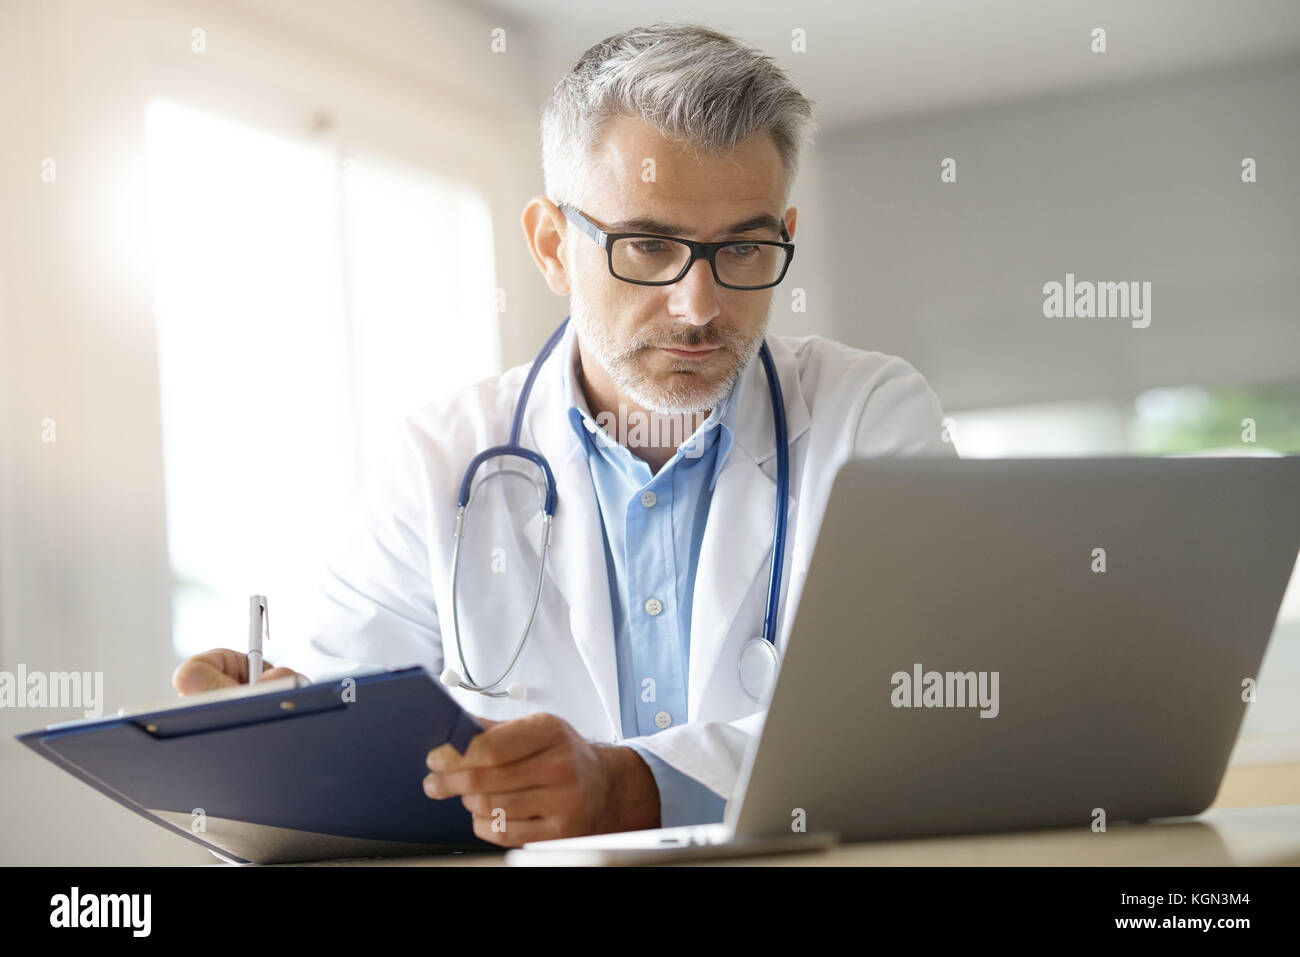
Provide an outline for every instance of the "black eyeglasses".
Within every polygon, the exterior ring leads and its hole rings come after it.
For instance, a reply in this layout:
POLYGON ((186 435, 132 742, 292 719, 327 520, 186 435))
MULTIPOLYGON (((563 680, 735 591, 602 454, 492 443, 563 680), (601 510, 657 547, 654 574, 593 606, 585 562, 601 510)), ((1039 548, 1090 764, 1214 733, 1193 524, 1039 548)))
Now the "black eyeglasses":
POLYGON ((717 284, 726 288, 752 290, 773 287, 781 282, 793 258, 794 246, 783 221, 780 228, 783 241, 747 240, 712 243, 696 242, 676 237, 642 233, 624 233, 608 234, 576 208, 561 203, 560 208, 566 217, 606 251, 611 275, 625 282, 651 286, 669 285, 681 281, 698 258, 708 260, 717 284))

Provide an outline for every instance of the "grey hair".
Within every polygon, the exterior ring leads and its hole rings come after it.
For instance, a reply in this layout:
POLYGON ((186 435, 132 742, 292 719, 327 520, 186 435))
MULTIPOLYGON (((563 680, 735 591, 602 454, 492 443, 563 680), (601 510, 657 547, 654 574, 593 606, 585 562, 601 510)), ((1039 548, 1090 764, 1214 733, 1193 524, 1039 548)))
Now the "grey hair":
POLYGON ((807 99, 770 57, 726 35, 698 24, 663 22, 613 35, 589 48, 559 82, 542 110, 541 141, 545 193, 554 202, 581 206, 586 188, 591 156, 608 121, 617 115, 639 117, 671 140, 703 152, 716 154, 733 151, 753 134, 766 130, 772 137, 785 169, 785 199, 789 197, 803 148, 811 143, 815 127, 812 101, 807 99))

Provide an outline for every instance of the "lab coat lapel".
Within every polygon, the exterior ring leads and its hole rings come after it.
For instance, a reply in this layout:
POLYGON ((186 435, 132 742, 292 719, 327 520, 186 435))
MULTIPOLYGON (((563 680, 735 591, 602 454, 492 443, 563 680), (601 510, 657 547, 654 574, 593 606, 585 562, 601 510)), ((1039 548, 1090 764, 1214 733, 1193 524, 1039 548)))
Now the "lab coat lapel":
MULTIPOLYGON (((761 576, 757 602, 765 602, 771 557, 776 491, 776 452, 770 393, 760 357, 755 355, 736 384, 738 402, 733 446, 720 472, 712 496, 692 596, 688 698, 688 720, 697 720, 704 694, 732 625, 756 579, 761 576)), ((791 447, 810 426, 810 416, 800 388, 796 357, 781 343, 769 339, 786 409, 788 440, 791 447)), ((792 473, 787 508, 787 555, 792 547, 797 486, 792 473)), ((760 637, 764 609, 760 606, 754 635, 745 637, 760 637)), ((778 623, 786 616, 783 594, 778 623)), ((788 584, 788 576, 783 576, 782 592, 788 584)), ((794 474, 794 455, 791 451, 791 470, 794 474)), ((736 661, 723 666, 737 667, 736 661)))
MULTIPOLYGON (((608 572, 605 558, 602 521, 585 455, 569 422, 563 387, 562 362, 571 361, 576 340, 572 323, 537 377, 527 409, 521 444, 541 452, 551 464, 556 485, 557 499, 546 563, 547 574, 566 600, 569 611, 569 629, 616 735, 622 733, 613 619, 608 572)), ((539 511, 525 527, 526 541, 537 555, 542 523, 539 511)))

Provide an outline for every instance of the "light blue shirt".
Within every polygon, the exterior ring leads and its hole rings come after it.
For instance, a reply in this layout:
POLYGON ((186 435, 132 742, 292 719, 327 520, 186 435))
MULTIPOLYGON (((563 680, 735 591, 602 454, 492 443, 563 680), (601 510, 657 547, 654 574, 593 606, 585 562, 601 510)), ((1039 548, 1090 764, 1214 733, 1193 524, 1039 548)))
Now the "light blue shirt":
MULTIPOLYGON (((575 342, 573 361, 564 365, 564 389, 570 422, 585 451, 602 519, 618 670, 622 729, 624 738, 650 735, 687 721, 691 604, 696 571, 713 488, 734 440, 734 388, 657 473, 596 422, 576 381, 574 365, 579 361, 575 342)), ((629 744, 649 765, 658 786, 662 827, 722 821, 726 801, 702 783, 677 770, 636 743, 629 744)), ((621 426, 635 439, 631 424, 621 426)), ((617 434, 619 425, 608 423, 617 434)))

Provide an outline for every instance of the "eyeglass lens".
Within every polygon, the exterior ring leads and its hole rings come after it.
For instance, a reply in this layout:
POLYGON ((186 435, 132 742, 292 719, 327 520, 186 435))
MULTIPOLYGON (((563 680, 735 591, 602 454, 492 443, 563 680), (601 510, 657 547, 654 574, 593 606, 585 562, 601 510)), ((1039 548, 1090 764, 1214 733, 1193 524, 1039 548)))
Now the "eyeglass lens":
MULTIPOLYGON (((611 253, 611 263, 616 277, 643 282, 667 282, 676 278, 690 257, 690 247, 676 241, 646 237, 629 237, 614 241, 611 253)), ((783 247, 753 243, 734 243, 717 250, 716 263, 718 277, 722 282, 738 286, 763 286, 775 282, 785 262, 787 252, 783 247)))

